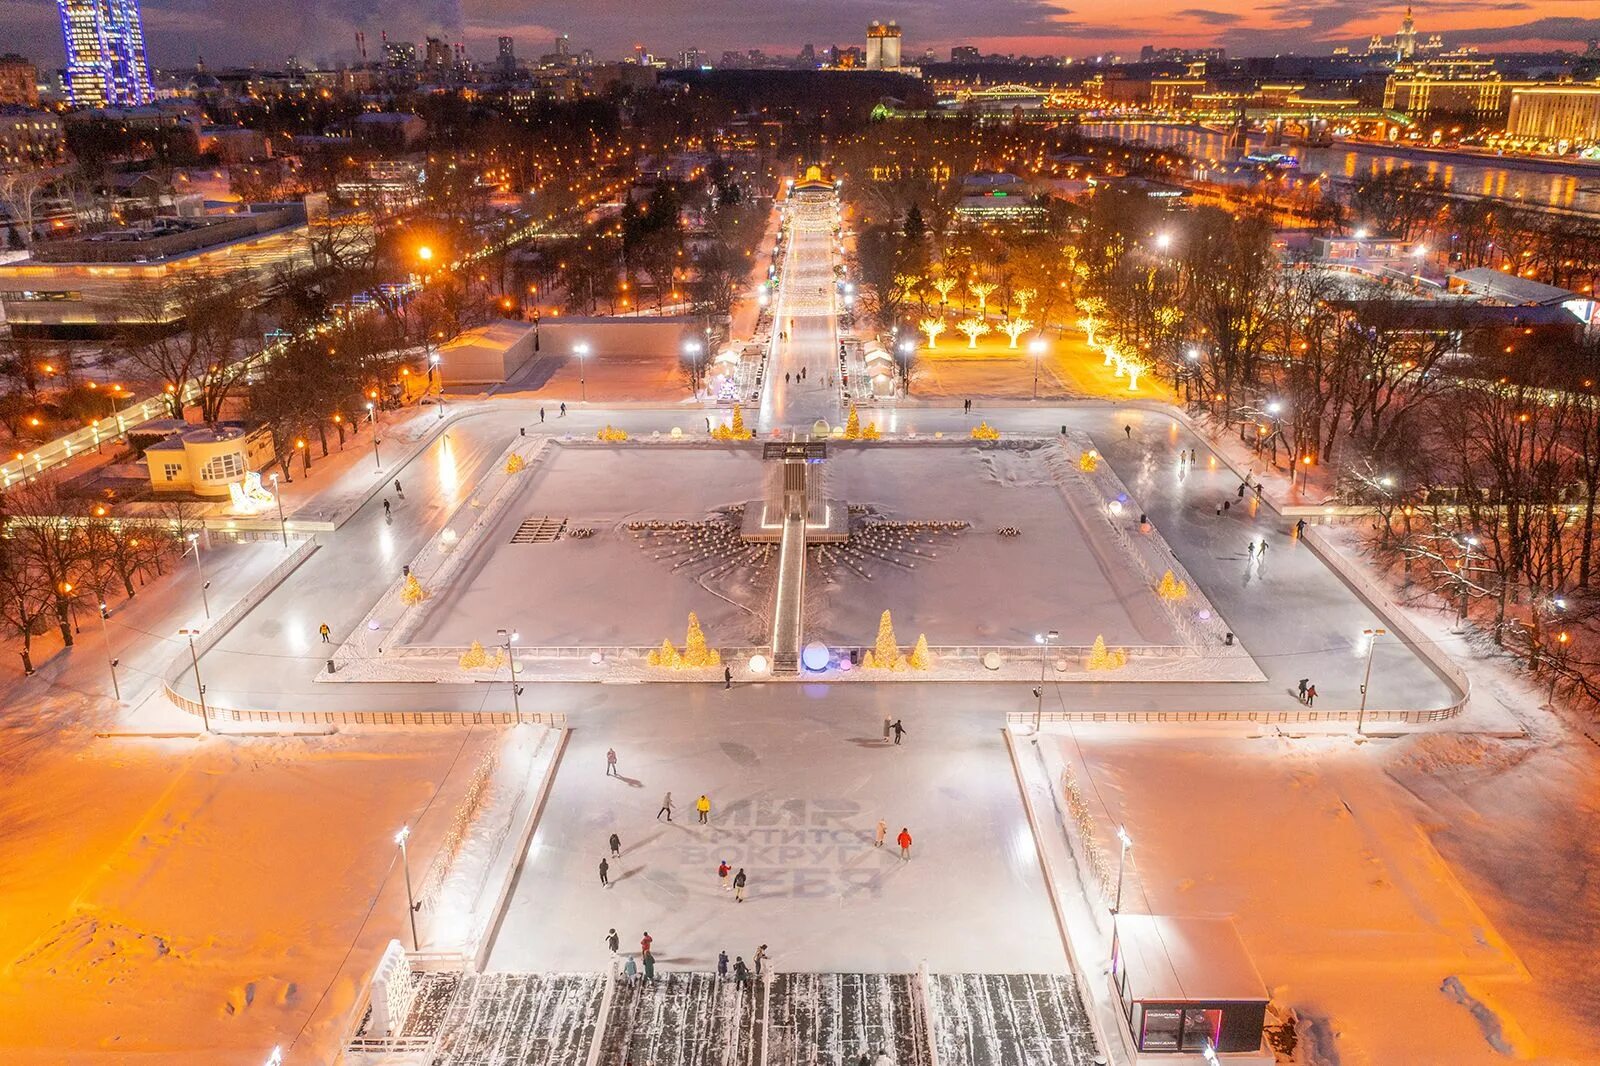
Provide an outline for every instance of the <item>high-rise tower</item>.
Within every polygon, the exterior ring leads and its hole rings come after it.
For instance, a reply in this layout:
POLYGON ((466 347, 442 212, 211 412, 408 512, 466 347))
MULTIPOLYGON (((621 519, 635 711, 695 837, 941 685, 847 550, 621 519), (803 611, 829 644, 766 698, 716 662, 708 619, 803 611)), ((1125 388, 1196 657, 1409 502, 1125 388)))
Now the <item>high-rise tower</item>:
POLYGON ((901 64, 901 49, 902 31, 894 19, 885 24, 873 19, 867 30, 866 67, 872 70, 897 70, 901 64))
POLYGON ((67 85, 73 104, 91 106, 136 106, 151 102, 155 97, 146 61, 144 38, 138 0, 57 0, 65 45, 67 85))

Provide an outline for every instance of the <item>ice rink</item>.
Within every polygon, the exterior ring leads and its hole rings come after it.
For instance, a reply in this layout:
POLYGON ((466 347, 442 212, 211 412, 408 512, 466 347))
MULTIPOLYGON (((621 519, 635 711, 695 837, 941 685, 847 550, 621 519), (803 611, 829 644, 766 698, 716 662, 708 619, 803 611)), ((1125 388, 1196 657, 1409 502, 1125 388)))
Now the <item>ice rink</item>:
POLYGON ((959 690, 942 689, 938 712, 921 713, 923 686, 765 686, 682 689, 687 700, 660 707, 641 689, 638 706, 586 721, 574 731, 487 965, 495 970, 580 970, 598 968, 607 956, 601 939, 612 926, 632 951, 648 929, 659 963, 667 969, 710 969, 720 948, 749 959, 757 944, 767 943, 779 970, 911 972, 923 961, 939 972, 1065 972, 1066 965, 1011 766, 992 706, 959 690), (715 869, 722 859, 748 872, 749 898, 741 905, 719 887, 715 869), (881 717, 892 699, 909 732, 900 747, 881 743, 881 717), (622 838, 623 858, 611 861, 611 889, 600 887, 597 867, 613 831, 622 838), (913 859, 902 863, 892 840, 904 825, 913 835, 913 859), (696 825, 693 804, 703 791, 713 804, 710 826, 696 825), (655 816, 668 789, 678 807, 671 825, 655 816), (880 816, 889 823, 889 841, 879 850, 871 840, 880 816), (606 747, 618 750, 620 778, 605 775, 606 747))

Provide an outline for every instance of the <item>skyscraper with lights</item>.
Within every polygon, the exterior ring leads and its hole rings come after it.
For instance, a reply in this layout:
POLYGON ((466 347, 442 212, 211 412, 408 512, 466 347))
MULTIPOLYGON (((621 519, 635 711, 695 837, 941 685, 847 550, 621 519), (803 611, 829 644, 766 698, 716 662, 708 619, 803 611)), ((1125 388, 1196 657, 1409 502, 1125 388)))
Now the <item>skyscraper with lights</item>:
POLYGON ((144 38, 138 0, 58 0, 67 61, 66 70, 67 86, 74 105, 132 107, 153 101, 154 94, 146 61, 144 38))

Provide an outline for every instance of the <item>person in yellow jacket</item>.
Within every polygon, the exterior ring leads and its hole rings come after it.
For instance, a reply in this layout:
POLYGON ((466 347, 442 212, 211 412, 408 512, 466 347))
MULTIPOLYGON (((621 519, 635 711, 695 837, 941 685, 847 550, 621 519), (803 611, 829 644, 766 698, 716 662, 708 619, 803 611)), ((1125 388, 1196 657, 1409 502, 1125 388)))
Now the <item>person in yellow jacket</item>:
POLYGON ((709 814, 711 807, 710 802, 707 795, 702 794, 696 802, 695 807, 698 814, 698 820, 700 824, 708 824, 709 814))

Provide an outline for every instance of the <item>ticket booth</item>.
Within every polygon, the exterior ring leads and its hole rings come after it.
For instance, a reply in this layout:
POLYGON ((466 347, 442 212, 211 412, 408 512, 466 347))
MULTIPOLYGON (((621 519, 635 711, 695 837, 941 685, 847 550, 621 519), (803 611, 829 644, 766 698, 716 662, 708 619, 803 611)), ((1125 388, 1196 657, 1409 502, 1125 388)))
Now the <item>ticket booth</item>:
POLYGON ((1137 1062, 1141 1066, 1174 1066, 1181 1063, 1207 1063, 1213 1054, 1218 1062, 1240 1066, 1273 1066, 1273 1055, 1263 1042, 1268 993, 1230 919, 1124 914, 1117 916, 1112 976, 1137 1062))

